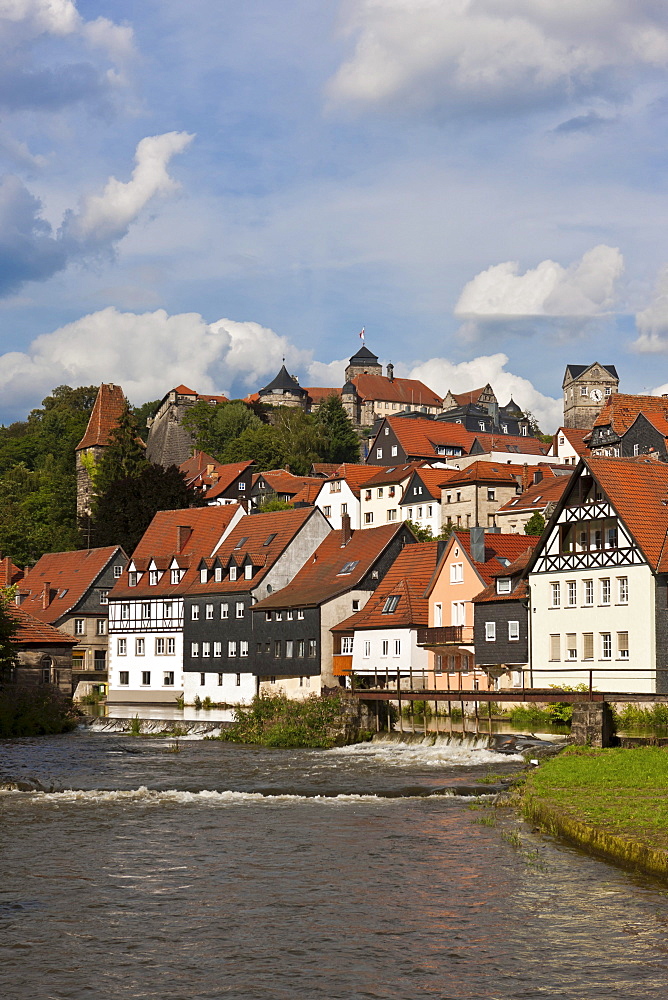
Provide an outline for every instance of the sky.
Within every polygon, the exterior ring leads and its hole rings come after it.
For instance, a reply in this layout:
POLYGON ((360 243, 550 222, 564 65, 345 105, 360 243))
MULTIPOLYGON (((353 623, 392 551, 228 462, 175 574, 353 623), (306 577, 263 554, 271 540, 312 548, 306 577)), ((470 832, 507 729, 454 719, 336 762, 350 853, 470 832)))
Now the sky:
POLYGON ((112 0, 0 0, 0 422, 22 419, 54 386, 115 382, 135 404, 158 398, 181 382, 198 391, 245 395, 270 381, 283 359, 303 385, 341 386, 346 359, 358 350, 362 326, 370 349, 403 376, 419 378, 441 394, 491 383, 503 404, 511 394, 551 433, 561 421, 561 381, 567 364, 616 364, 624 392, 668 392, 668 73, 668 6, 660 0, 346 0, 112 0))

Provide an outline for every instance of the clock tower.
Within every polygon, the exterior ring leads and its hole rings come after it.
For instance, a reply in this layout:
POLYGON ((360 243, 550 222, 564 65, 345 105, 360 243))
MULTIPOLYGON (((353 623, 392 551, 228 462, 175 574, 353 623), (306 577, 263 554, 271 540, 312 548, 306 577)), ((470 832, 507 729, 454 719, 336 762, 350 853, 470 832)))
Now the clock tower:
POLYGON ((564 427, 590 429, 607 398, 618 391, 619 379, 615 366, 594 363, 590 365, 568 365, 563 379, 564 403, 564 427))

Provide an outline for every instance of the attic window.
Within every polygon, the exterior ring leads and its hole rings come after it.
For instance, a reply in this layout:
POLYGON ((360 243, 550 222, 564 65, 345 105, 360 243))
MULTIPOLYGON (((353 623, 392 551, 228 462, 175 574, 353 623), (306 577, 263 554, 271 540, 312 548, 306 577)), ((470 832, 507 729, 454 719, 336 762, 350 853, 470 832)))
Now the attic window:
POLYGON ((387 598, 384 606, 382 612, 384 614, 388 614, 393 613, 396 609, 400 599, 400 595, 392 595, 387 598))
POLYGON ((200 582, 202 583, 206 583, 208 579, 208 571, 206 567, 202 567, 200 570, 200 582))
POLYGON ((519 497, 511 501, 511 502, 510 506, 514 506, 518 501, 519 497))
POLYGON ((360 560, 354 560, 346 563, 337 575, 343 575, 350 574, 355 568, 358 564, 360 560))
POLYGON ((245 537, 240 538, 237 544, 235 545, 234 550, 240 549, 248 540, 248 536, 243 536, 245 537))
POLYGON ((64 588, 58 595, 58 597, 62 599, 63 598, 64 598, 67 593, 69 588, 64 588))
POLYGON ((277 533, 271 533, 267 538, 263 544, 263 547, 269 546, 276 536, 277 533))
POLYGON ((222 567, 216 566, 214 570, 214 582, 222 582, 222 567))
POLYGON ((511 582, 510 578, 506 577, 507 578, 497 578, 497 593, 502 594, 507 594, 511 592, 511 582))
POLYGON ((137 587, 137 572, 131 570, 128 574, 128 585, 131 587, 137 587))

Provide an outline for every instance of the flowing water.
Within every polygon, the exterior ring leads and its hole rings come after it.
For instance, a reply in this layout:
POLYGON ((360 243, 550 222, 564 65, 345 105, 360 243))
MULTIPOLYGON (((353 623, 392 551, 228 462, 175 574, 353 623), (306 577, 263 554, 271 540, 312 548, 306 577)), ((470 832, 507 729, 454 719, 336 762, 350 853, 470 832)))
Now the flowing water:
POLYGON ((327 1000, 448 998, 484 1000, 621 1000, 665 997, 668 990, 668 886, 608 865, 528 830, 510 810, 485 809, 486 800, 442 794, 448 785, 466 785, 517 769, 519 762, 473 746, 380 743, 330 751, 270 750, 199 740, 181 740, 176 754, 170 741, 80 731, 64 737, 0 741, 0 775, 54 790, 0 793, 0 996, 5 1000, 226 1000, 327 1000), (496 827, 479 820, 498 814, 496 827))

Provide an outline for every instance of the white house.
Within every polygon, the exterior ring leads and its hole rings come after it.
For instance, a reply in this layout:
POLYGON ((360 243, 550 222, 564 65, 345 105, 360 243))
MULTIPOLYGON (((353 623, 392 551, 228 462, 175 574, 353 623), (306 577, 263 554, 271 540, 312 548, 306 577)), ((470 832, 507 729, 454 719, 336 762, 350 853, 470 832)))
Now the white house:
POLYGON ((360 502, 360 484, 366 480, 372 473, 368 466, 363 464, 342 463, 333 476, 323 481, 322 485, 314 501, 315 506, 319 507, 335 529, 340 530, 342 526, 342 516, 346 514, 350 517, 350 528, 355 530, 361 527, 360 502))

